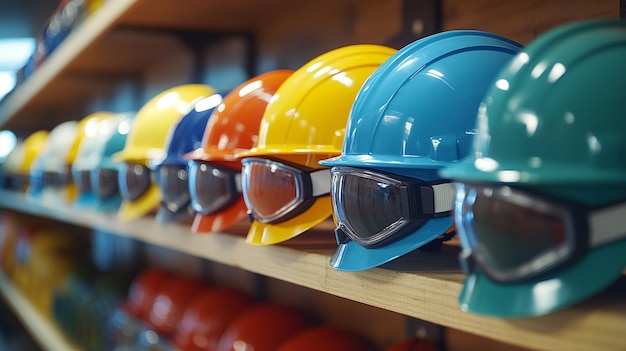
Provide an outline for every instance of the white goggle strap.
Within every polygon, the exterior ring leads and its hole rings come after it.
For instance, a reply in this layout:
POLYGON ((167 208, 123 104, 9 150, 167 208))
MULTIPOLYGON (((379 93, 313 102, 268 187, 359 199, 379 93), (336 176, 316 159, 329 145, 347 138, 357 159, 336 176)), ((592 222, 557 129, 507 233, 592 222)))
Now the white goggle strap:
POLYGON ((456 194, 456 190, 454 184, 451 182, 432 185, 431 186, 433 190, 434 204, 434 214, 440 213, 449 212, 453 210, 454 206, 454 201, 456 194))
POLYGON ((626 218, 626 203, 622 203, 617 205, 591 212, 588 217, 589 229, 589 241, 590 247, 596 247, 619 239, 626 238, 626 230, 624 227, 624 218, 626 218))
POLYGON ((331 172, 330 168, 325 168, 309 173, 312 185, 312 195, 315 197, 325 195, 330 193, 331 185, 331 172))

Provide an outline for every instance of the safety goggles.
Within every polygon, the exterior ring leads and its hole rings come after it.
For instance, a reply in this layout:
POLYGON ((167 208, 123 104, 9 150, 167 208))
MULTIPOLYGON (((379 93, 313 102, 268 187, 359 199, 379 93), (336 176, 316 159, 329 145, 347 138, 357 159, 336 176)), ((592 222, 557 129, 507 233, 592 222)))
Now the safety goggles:
POLYGON ((156 171, 156 181, 159 187, 161 194, 161 205, 172 213, 176 213, 182 210, 187 209, 191 202, 188 179, 188 173, 186 165, 161 165, 156 171))
POLYGON ((478 264, 486 274, 495 281, 504 283, 528 280, 567 265, 575 261, 588 250, 626 236, 622 220, 626 217, 626 203, 594 209, 532 193, 524 190, 501 185, 457 184, 457 194, 455 202, 455 219, 464 249, 461 260, 465 270, 472 273, 478 264))
POLYGON ((92 189, 90 175, 90 170, 72 170, 72 178, 75 185, 79 193, 84 193, 91 192, 92 189))
POLYGON ((120 194, 125 200, 134 201, 143 195, 149 188, 152 183, 152 171, 147 167, 139 164, 122 162, 119 166, 118 171, 118 182, 120 194))
POLYGON ((322 169, 313 171, 305 170, 273 160, 254 158, 243 158, 242 181, 244 200, 253 218, 261 223, 273 223, 285 221, 303 212, 311 206, 317 197, 329 195, 330 191, 330 169, 322 169))
POLYGON ((113 196, 119 193, 118 178, 118 171, 113 169, 107 169, 97 168, 92 170, 90 175, 91 177, 92 190, 96 197, 100 199, 105 199, 113 196))
POLYGON ((192 209, 197 213, 204 215, 209 215, 229 206, 238 200, 241 195, 241 173, 237 171, 215 166, 206 162, 198 161, 189 161, 189 186, 192 204, 192 209))
POLYGON ((362 246, 370 248, 384 245, 399 239, 416 230, 432 218, 449 216, 453 207, 454 199, 454 185, 449 182, 430 183, 411 178, 394 175, 367 169, 347 167, 332 167, 332 177, 331 194, 334 216, 337 223, 336 235, 339 243, 344 243, 349 239, 356 242, 362 246))

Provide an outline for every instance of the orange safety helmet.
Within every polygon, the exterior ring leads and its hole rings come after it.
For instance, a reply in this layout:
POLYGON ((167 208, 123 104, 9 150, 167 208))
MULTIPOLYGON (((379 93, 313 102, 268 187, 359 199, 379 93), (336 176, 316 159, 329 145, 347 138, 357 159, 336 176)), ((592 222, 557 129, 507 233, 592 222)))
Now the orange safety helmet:
POLYGON ((207 288, 198 293, 185 312, 181 320, 177 326, 176 332, 172 340, 172 344, 177 348, 183 351, 193 351, 216 350, 221 337, 232 321, 254 304, 253 298, 247 294, 227 287, 215 287, 213 288, 207 288))
POLYGON ((196 233, 211 232, 218 232, 228 228, 240 221, 247 218, 247 208, 240 191, 235 191, 231 194, 214 194, 220 192, 199 180, 202 175, 198 172, 202 164, 208 163, 218 168, 224 167, 235 172, 232 181, 240 181, 234 179, 235 175, 240 173, 242 168, 240 160, 234 158, 235 153, 246 151, 252 148, 257 140, 260 123, 266 108, 277 89, 294 71, 288 70, 275 70, 254 77, 241 84, 228 94, 214 111, 207 125, 201 147, 185 155, 186 160, 192 160, 190 168, 197 171, 192 174, 190 170, 190 189, 192 196, 192 206, 196 214, 191 230, 196 233), (213 205, 216 201, 211 200, 220 195, 231 198, 220 208, 204 213, 202 203, 198 198, 205 198, 213 205), (209 197, 206 193, 213 193, 209 197))
POLYGON ((159 292, 159 289, 164 286, 167 282, 173 279, 173 274, 158 268, 147 268, 136 277, 131 284, 126 301, 122 303, 122 309, 132 316, 140 319, 145 320, 149 314, 155 299, 159 292))
POLYGON ((270 303, 265 303, 251 308, 234 320, 223 334, 218 346, 217 351, 234 351, 243 350, 266 351, 274 351, 283 343, 296 334, 312 326, 311 321, 302 313, 284 306, 270 303))
POLYGON ((276 351, 317 351, 321 350, 328 351, 375 351, 376 348, 370 341, 359 335, 350 331, 331 326, 321 326, 305 330, 295 335, 280 346, 276 351))
POLYGON ((383 351, 438 351, 438 349, 429 341, 425 339, 415 337, 413 338, 407 339, 389 347, 383 351))
POLYGON ((150 327, 152 329, 159 334, 166 337, 172 336, 176 330, 177 324, 182 318, 185 311, 195 296, 202 289, 202 283, 198 279, 186 277, 175 277, 164 286, 156 297, 146 321, 150 327))

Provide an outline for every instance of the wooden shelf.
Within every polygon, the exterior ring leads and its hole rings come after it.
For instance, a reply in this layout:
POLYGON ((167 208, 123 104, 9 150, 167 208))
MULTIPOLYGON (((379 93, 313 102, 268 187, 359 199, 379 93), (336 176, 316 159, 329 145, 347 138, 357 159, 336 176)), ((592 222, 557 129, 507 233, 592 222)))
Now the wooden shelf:
POLYGON ((32 337, 43 350, 52 351, 78 351, 80 349, 66 339, 56 325, 38 311, 9 280, 1 271, 0 274, 0 295, 15 314, 32 337))
POLYGON ((626 341, 623 336, 626 331, 626 283, 622 280, 599 296, 565 310, 542 317, 514 320, 487 318, 463 312, 458 308, 457 297, 464 281, 464 274, 458 269, 457 260, 458 248, 447 244, 441 253, 414 252, 383 267, 356 273, 341 272, 329 267, 328 260, 334 249, 301 243, 296 245, 253 246, 245 243, 243 234, 219 233, 200 235, 191 233, 189 227, 177 224, 161 225, 149 217, 126 223, 118 222, 114 215, 104 215, 85 210, 49 205, 31 199, 19 193, 0 190, 0 207, 51 219, 105 231, 185 253, 317 290, 427 321, 505 342, 509 344, 541 350, 608 350, 625 349, 626 341))

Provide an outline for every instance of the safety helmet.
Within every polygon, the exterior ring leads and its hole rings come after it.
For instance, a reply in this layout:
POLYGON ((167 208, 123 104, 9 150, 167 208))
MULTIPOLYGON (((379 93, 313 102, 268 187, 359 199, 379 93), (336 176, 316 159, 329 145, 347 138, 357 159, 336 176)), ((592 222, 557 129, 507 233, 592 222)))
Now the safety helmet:
POLYGON ((626 242, 623 227, 624 205, 626 197, 626 163, 624 153, 626 122, 623 117, 623 93, 626 89, 626 67, 614 64, 626 58, 626 22, 617 20, 588 20, 558 27, 536 38, 504 68, 484 99, 478 117, 478 129, 472 157, 456 166, 442 170, 442 175, 459 182, 455 207, 455 217, 463 248, 462 261, 468 273, 459 301, 462 309, 473 313, 510 318, 541 315, 566 307, 594 295, 620 277, 626 264, 626 242))
POLYGON ((123 150, 126 140, 128 134, 134 121, 135 112, 126 112, 120 113, 111 121, 111 130, 107 137, 105 137, 105 142, 101 150, 99 155, 94 155, 93 159, 95 163, 91 171, 90 177, 90 181, 94 195, 94 209, 104 212, 116 211, 120 205, 121 199, 118 187, 118 163, 111 158, 114 154, 123 150))
POLYGON ((122 309, 131 315, 140 319, 147 319, 155 299, 161 287, 173 280, 173 275, 167 271, 154 267, 150 267, 138 274, 132 282, 130 286, 126 300, 122 305, 122 309))
POLYGON ((232 321, 254 304, 252 297, 247 294, 231 288, 223 287, 211 287, 205 289, 197 295, 190 304, 177 326, 176 331, 172 339, 172 344, 177 348, 183 351, 192 351, 215 350, 222 335, 232 321))
POLYGON ((151 329, 157 333, 166 337, 172 337, 177 326, 189 304, 194 299, 195 295, 201 291, 202 287, 202 282, 194 278, 180 276, 171 280, 160 290, 155 299, 146 321, 151 329))
POLYGON ((436 351, 438 350, 433 343, 425 339, 414 337, 402 341, 389 347, 384 350, 387 351, 436 351))
POLYGON ((276 351, 316 351, 320 350, 329 351, 373 351, 377 349, 371 342, 364 337, 353 332, 336 327, 325 325, 320 326, 307 329, 296 334, 278 347, 276 351))
POLYGON ((240 188, 240 182, 241 162, 233 156, 238 152, 246 151, 253 147, 258 138, 258 132, 261 119, 268 103, 278 88, 294 71, 288 70, 274 70, 254 77, 241 84, 228 94, 213 114, 206 127, 201 147, 187 154, 185 158, 192 161, 190 165, 191 170, 189 186, 192 198, 192 205, 196 213, 191 229, 195 232, 218 232, 228 228, 247 217, 247 209, 240 188), (214 169, 219 176, 212 177, 214 169), (222 191, 217 187, 223 184, 222 191))
POLYGON ((157 185, 159 186, 162 200, 155 219, 161 223, 181 221, 192 218, 191 203, 189 191, 187 161, 183 158, 185 154, 194 150, 200 146, 209 118, 214 110, 221 102, 223 98, 222 94, 216 93, 200 100, 195 104, 193 109, 171 127, 165 146, 166 152, 163 159, 154 161, 152 167, 157 176, 157 185))
POLYGON ((57 204, 66 202, 65 192, 67 187, 71 182, 71 169, 68 163, 68 157, 76 139, 78 132, 78 122, 74 121, 67 121, 59 124, 50 131, 43 150, 32 163, 30 170, 30 182, 28 191, 31 196, 39 197, 42 196, 42 200, 57 204))
POLYGON ((185 115, 193 108, 195 102, 215 93, 212 87, 201 84, 186 84, 169 89, 154 97, 149 101, 138 111, 128 136, 123 150, 113 155, 115 161, 120 162, 119 169, 119 180, 120 192, 123 199, 117 214, 120 220, 125 221, 136 219, 158 208, 161 198, 158 186, 152 181, 150 166, 164 158, 166 153, 165 146, 170 129, 185 115))
POLYGON ((39 130, 29 135, 23 142, 23 156, 17 169, 17 177, 15 178, 13 187, 23 191, 27 190, 30 179, 30 169, 34 161, 44 149, 49 135, 49 132, 45 130, 39 130))
POLYGON ((84 118, 79 124, 79 134, 74 143, 73 149, 68 157, 68 162, 71 166, 73 183, 76 189, 76 195, 75 206, 81 207, 91 205, 94 198, 91 185, 90 175, 91 171, 95 166, 106 142, 113 131, 114 119, 116 115, 109 112, 96 112, 84 118))
POLYGON ((312 326, 311 322, 307 316, 300 312, 284 306, 271 303, 264 303, 252 307, 248 309, 236 318, 228 327, 220 339, 217 351, 234 351, 246 349, 252 349, 256 351, 275 351, 283 343, 296 334, 312 326))
POLYGON ((498 72, 521 49, 519 44, 494 34, 477 31, 458 30, 438 33, 415 41, 402 48, 374 72, 359 91, 351 111, 341 155, 319 163, 332 168, 332 196, 337 239, 339 246, 330 263, 333 268, 345 271, 360 271, 379 266, 419 248, 438 249, 437 244, 453 235, 451 228, 454 222, 451 214, 454 192, 453 184, 439 177, 436 170, 464 159, 469 153, 478 107, 482 98, 498 72))
POLYGON ((317 164, 319 160, 340 154, 347 119, 356 94, 367 77, 397 50, 379 45, 359 44, 342 47, 325 53, 313 59, 294 72, 279 88, 268 105, 260 125, 258 144, 249 151, 236 154, 244 166, 242 181, 244 199, 253 219, 245 242, 252 244, 263 245, 280 243, 296 236, 331 217, 332 211, 329 194, 330 188, 328 169, 317 164))

